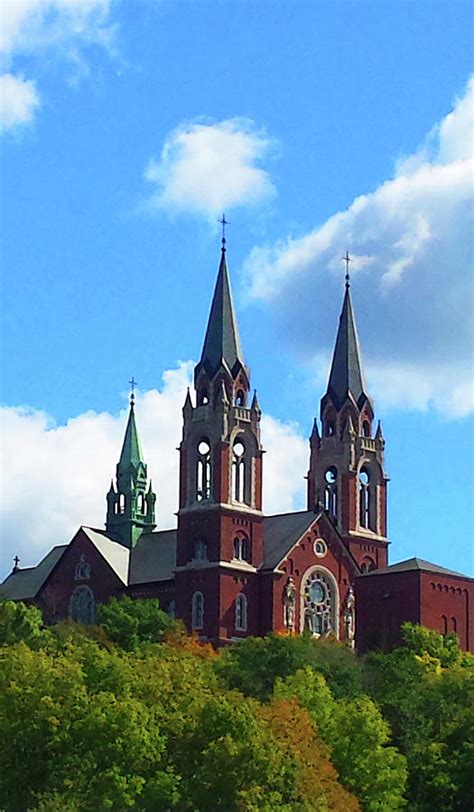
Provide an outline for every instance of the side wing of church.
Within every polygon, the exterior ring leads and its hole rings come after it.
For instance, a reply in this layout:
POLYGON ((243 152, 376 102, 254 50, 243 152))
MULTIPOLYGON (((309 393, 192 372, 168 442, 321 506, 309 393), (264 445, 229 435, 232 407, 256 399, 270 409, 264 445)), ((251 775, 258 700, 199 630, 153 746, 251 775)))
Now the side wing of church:
POLYGON ((264 517, 262 510, 263 451, 260 434, 261 411, 255 390, 251 395, 250 372, 244 358, 233 303, 223 238, 218 274, 200 361, 194 371, 194 393, 188 392, 184 406, 180 459, 178 520, 176 529, 156 531, 155 497, 139 441, 133 395, 121 454, 107 498, 106 530, 81 527, 68 545, 55 547, 35 568, 14 568, 1 587, 2 597, 39 604, 50 623, 69 617, 84 622, 94 622, 96 604, 124 594, 139 598, 158 598, 164 610, 182 619, 189 630, 218 647, 251 635, 263 635, 271 631, 338 637, 361 652, 374 648, 389 648, 400 641, 400 625, 405 621, 417 622, 444 633, 456 631, 463 649, 474 651, 474 580, 417 558, 389 566, 388 561, 387 515, 387 476, 384 464, 385 442, 380 422, 374 424, 374 406, 366 388, 348 275, 327 388, 320 405, 320 429, 316 417, 310 439, 307 510, 264 517))

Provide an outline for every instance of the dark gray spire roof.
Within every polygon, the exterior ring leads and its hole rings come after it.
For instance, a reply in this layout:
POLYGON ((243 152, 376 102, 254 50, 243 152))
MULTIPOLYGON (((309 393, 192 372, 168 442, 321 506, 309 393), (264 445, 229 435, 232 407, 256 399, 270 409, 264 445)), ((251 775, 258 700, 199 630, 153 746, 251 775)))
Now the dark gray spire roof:
POLYGON ((223 244, 219 269, 206 332, 200 363, 206 367, 211 374, 219 368, 221 360, 225 361, 231 371, 238 360, 245 369, 245 365, 233 303, 225 255, 225 248, 223 244))
POLYGON ((339 406, 344 402, 349 391, 357 403, 363 393, 368 397, 363 375, 358 335, 352 305, 349 285, 346 281, 346 288, 332 362, 328 385, 327 394, 334 396, 339 406))

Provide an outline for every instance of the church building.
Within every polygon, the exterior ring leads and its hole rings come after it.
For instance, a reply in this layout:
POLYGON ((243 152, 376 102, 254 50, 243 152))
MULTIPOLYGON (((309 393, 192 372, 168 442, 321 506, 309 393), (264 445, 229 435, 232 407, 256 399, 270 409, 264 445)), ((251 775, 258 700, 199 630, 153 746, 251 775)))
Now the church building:
POLYGON ((348 274, 328 383, 309 440, 306 510, 266 516, 262 511, 263 450, 260 433, 261 411, 241 345, 226 262, 226 245, 223 237, 219 269, 200 361, 195 368, 193 392, 188 391, 183 410, 183 428, 180 446, 179 500, 176 529, 156 530, 155 497, 139 439, 133 393, 120 457, 108 495, 105 529, 82 526, 68 544, 54 547, 36 567, 20 568, 17 563, 1 587, 2 597, 38 604, 50 623, 69 617, 84 622, 94 622, 96 604, 124 594, 137 598, 159 598, 161 606, 204 640, 220 648, 250 635, 264 635, 271 631, 336 637, 363 652, 373 648, 389 648, 400 641, 400 625, 405 621, 417 622, 443 633, 456 631, 463 649, 474 651, 474 579, 416 558, 389 566, 387 528, 387 474, 384 463, 385 440, 365 383, 348 274))

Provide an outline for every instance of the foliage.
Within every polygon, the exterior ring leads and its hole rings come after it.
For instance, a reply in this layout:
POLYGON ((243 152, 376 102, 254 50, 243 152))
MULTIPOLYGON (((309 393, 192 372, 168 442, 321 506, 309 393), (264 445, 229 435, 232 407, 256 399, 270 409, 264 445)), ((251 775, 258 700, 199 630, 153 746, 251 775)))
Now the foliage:
POLYGON ((434 632, 407 623, 403 631, 405 645, 388 654, 375 653, 367 655, 365 663, 368 690, 379 705, 392 730, 394 742, 406 756, 409 772, 408 793, 411 803, 411 809, 423 812, 436 808, 440 812, 455 810, 470 810, 472 806, 472 776, 474 772, 474 657, 461 651, 454 635, 444 637, 434 632))
POLYGON ((363 696, 347 700, 335 699, 323 676, 306 667, 285 680, 278 679, 275 686, 275 697, 297 697, 303 707, 309 711, 320 734, 329 747, 331 757, 343 784, 357 796, 365 810, 395 810, 405 807, 404 794, 406 779, 405 758, 393 747, 388 746, 390 730, 377 707, 369 697, 363 696))
POLYGON ((330 682, 336 697, 356 696, 362 694, 362 674, 360 666, 351 650, 334 640, 319 641, 307 636, 295 636, 271 634, 264 638, 246 638, 237 646, 227 649, 219 659, 216 666, 219 674, 227 686, 241 691, 245 694, 263 700, 267 699, 272 693, 277 678, 285 678, 310 665, 315 672, 323 674, 330 682))
POLYGON ((50 632, 45 628, 41 611, 35 606, 9 600, 0 600, 0 645, 11 645, 22 640, 32 648, 37 648, 47 644, 51 638, 50 632))
POLYGON ((145 642, 153 643, 162 641, 166 634, 177 633, 183 630, 182 624, 172 618, 161 609, 158 599, 138 600, 125 596, 119 599, 112 597, 107 604, 103 604, 98 607, 97 618, 98 624, 103 627, 107 638, 126 650, 131 651, 136 650, 145 642))

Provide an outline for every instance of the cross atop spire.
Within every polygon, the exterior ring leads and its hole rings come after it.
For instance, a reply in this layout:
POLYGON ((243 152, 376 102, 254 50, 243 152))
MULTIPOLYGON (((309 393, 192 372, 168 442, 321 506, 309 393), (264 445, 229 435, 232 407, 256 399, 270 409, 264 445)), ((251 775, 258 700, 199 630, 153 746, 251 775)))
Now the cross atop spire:
POLYGON ((221 251, 224 252, 226 251, 226 247, 225 226, 230 223, 227 221, 225 217, 225 213, 222 213, 222 218, 217 221, 222 225, 221 251))
POLYGON ((132 376, 131 380, 127 383, 129 383, 131 387, 130 402, 130 406, 134 407, 135 396, 134 392, 137 385, 137 383, 134 378, 134 376, 132 376))
POLYGON ((345 284, 346 290, 348 290, 350 286, 350 284, 349 263, 353 260, 352 259, 349 255, 348 250, 346 250, 346 255, 341 259, 344 261, 346 265, 345 284))

